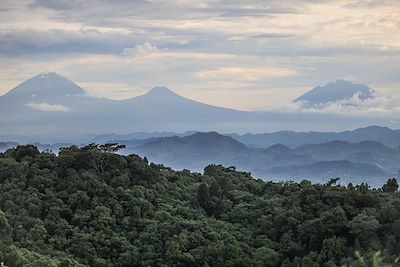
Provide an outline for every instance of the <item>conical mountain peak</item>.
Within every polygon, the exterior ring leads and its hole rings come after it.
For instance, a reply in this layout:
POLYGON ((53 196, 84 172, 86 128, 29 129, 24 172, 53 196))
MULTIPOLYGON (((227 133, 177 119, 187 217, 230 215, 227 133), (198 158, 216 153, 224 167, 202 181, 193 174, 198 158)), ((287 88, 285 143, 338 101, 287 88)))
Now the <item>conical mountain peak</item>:
POLYGON ((150 96, 180 96, 168 88, 166 87, 154 87, 154 88, 147 92, 145 95, 150 96))
POLYGON ((314 88, 298 98, 293 101, 299 102, 307 106, 313 106, 320 107, 332 103, 343 101, 347 101, 355 96, 362 100, 370 99, 375 97, 375 91, 367 86, 366 85, 353 83, 342 79, 339 79, 334 82, 331 82, 323 86, 318 86, 314 88))
POLYGON ((5 96, 10 97, 15 97, 21 100, 25 99, 29 99, 33 97, 45 99, 50 98, 56 98, 68 96, 84 95, 85 93, 83 89, 73 82, 66 78, 54 72, 49 72, 45 73, 41 73, 26 81, 22 83, 8 92, 5 96))
POLYGON ((65 79, 65 78, 55 72, 43 72, 41 73, 34 77, 34 78, 39 79, 59 78, 61 78, 65 79))

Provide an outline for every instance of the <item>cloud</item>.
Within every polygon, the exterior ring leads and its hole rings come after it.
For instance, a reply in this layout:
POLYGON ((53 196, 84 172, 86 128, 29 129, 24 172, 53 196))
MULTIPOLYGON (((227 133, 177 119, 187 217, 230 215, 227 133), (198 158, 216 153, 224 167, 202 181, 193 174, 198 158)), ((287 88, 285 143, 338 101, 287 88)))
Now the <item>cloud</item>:
POLYGON ((44 7, 56 10, 67 10, 79 8, 83 7, 84 3, 84 1, 74 0, 54 0, 56 1, 48 0, 37 0, 30 4, 31 7, 44 7))
POLYGON ((123 33, 116 31, 102 31, 95 29, 89 29, 82 28, 75 30, 62 30, 58 29, 42 30, 29 29, 9 31, 11 30, 0 31, 0 54, 6 56, 44 54, 58 53, 59 54, 76 53, 99 54, 119 54, 122 49, 128 44, 136 41, 135 37, 131 34, 123 33))
POLYGON ((292 69, 276 68, 254 68, 246 67, 248 68, 242 67, 220 67, 218 68, 209 70, 205 70, 197 73, 196 75, 202 78, 210 79, 235 80, 239 79, 249 81, 254 81, 262 79, 292 76, 296 75, 296 71, 292 69))
POLYGON ((140 45, 136 45, 135 47, 131 48, 127 48, 123 49, 124 56, 125 55, 134 57, 137 56, 146 56, 155 53, 159 52, 159 49, 151 44, 147 42, 144 42, 144 43, 140 45))
POLYGON ((40 103, 35 103, 31 102, 25 105, 32 108, 33 109, 48 112, 67 112, 71 111, 70 108, 67 107, 63 105, 58 104, 40 103))
POLYGON ((245 3, 241 1, 182 0, 173 2, 153 0, 138 0, 134 1, 78 0, 67 1, 63 0, 37 0, 24 8, 19 7, 20 13, 3 12, 4 22, 3 27, 8 32, 1 35, 0 52, 3 46, 3 54, 72 53, 117 54, 133 44, 142 44, 146 42, 158 47, 196 51, 201 50, 216 53, 222 49, 239 55, 248 54, 257 54, 261 56, 289 56, 293 57, 306 56, 343 56, 367 55, 373 53, 377 56, 384 55, 396 55, 400 50, 398 44, 400 40, 392 37, 399 34, 398 18, 394 12, 399 5, 394 1, 367 1, 368 5, 373 5, 375 9, 369 9, 350 7, 359 5, 361 1, 314 1, 306 0, 294 1, 252 0, 245 3), (34 8, 34 16, 25 15, 32 12, 34 8), (246 24, 246 32, 241 28, 246 24), (94 32, 81 32, 89 29, 94 32), (44 31, 34 31, 38 28, 44 31))
POLYGON ((292 34, 286 33, 281 32, 283 33, 276 32, 278 33, 264 33, 245 35, 236 35, 232 36, 227 40, 234 41, 239 41, 249 39, 266 39, 285 38, 293 37, 296 35, 292 34))
POLYGON ((270 97, 279 101, 273 101, 269 107, 258 109, 261 111, 266 111, 284 113, 312 114, 321 115, 357 118, 366 118, 364 119, 373 118, 386 119, 386 122, 392 126, 397 123, 400 116, 400 101, 399 86, 391 90, 392 94, 382 95, 384 94, 376 94, 375 97, 366 99, 361 99, 358 93, 356 93, 350 98, 328 103, 324 105, 316 106, 302 105, 302 103, 290 101, 284 98, 279 99, 278 95, 270 97))
POLYGON ((240 1, 235 1, 193 0, 166 1, 154 0, 133 0, 129 1, 121 0, 112 1, 102 0, 73 0, 69 1, 65 0, 36 0, 29 6, 34 7, 41 7, 60 11, 71 10, 76 11, 86 7, 93 7, 91 8, 98 11, 115 10, 124 10, 129 14, 140 12, 154 10, 154 16, 165 17, 169 17, 175 14, 179 14, 188 16, 192 16, 193 13, 202 14, 212 13, 221 16, 258 16, 266 14, 289 14, 298 13, 302 10, 302 4, 294 5, 289 2, 269 0, 261 1, 255 0, 244 3, 240 1), (160 10, 170 9, 165 14, 159 14, 160 10))
POLYGON ((331 102, 323 106, 317 107, 309 107, 303 106, 299 104, 295 104, 292 106, 292 110, 307 113, 320 113, 339 114, 343 114, 347 116, 365 116, 376 117, 383 116, 396 117, 400 116, 400 95, 386 96, 377 96, 373 98, 363 100, 359 98, 358 94, 354 94, 352 98, 334 102, 331 102))
POLYGON ((395 5, 393 6, 399 5, 399 2, 396 0, 353 0, 355 1, 351 1, 345 5, 350 8, 371 8, 371 9, 389 5, 395 5))

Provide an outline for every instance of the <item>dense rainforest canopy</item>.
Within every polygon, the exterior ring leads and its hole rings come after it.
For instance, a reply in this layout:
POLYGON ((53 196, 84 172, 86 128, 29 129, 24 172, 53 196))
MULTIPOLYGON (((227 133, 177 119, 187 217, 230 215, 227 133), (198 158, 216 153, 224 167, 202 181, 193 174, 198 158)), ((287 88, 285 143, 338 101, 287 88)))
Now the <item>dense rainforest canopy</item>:
POLYGON ((236 171, 233 167, 209 166, 200 174, 187 171, 174 171, 161 165, 149 164, 146 160, 134 155, 124 156, 111 153, 119 147, 90 145, 82 148, 72 147, 62 149, 58 156, 48 152, 39 152, 36 147, 28 145, 11 149, 0 155, 0 261, 9 266, 225 266, 373 266, 386 266, 395 265, 400 252, 400 200, 397 181, 391 178, 380 190, 372 190, 366 184, 341 186, 336 178, 324 184, 313 184, 306 180, 299 183, 275 183, 252 179, 250 174, 236 171))

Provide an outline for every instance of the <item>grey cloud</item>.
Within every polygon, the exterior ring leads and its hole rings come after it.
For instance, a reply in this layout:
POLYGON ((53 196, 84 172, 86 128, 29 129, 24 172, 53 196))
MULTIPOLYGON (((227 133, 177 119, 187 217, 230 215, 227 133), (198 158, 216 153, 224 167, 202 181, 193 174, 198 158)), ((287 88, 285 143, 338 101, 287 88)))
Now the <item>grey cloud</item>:
MULTIPOLYGON (((303 13, 307 13, 306 3, 318 2, 314 0, 288 1, 276 1, 270 0, 264 1, 254 0, 244 3, 238 0, 226 1, 210 1, 206 0, 175 2, 137 0, 133 1, 119 0, 115 1, 99 0, 74 0, 70 1, 62 0, 36 0, 31 6, 48 8, 59 11, 52 14, 51 19, 62 22, 76 22, 89 26, 128 29, 134 32, 146 31, 146 34, 132 33, 133 36, 120 35, 108 36, 104 33, 105 38, 98 37, 94 38, 89 35, 79 38, 74 38, 64 46, 60 44, 49 46, 49 51, 53 52, 58 50, 62 52, 74 51, 87 53, 109 53, 116 54, 120 53, 126 48, 145 42, 150 42, 158 47, 181 50, 196 49, 203 51, 220 52, 224 50, 230 53, 249 54, 259 53, 260 55, 279 56, 322 56, 341 55, 349 53, 364 54, 371 52, 376 55, 385 55, 395 53, 391 51, 384 51, 377 48, 365 48, 361 46, 355 47, 339 48, 332 46, 327 48, 309 47, 310 36, 299 36, 303 34, 300 28, 294 33, 279 32, 275 33, 243 34, 229 36, 215 28, 199 27, 194 27, 186 29, 178 27, 183 19, 182 24, 195 19, 229 19, 226 17, 264 17, 303 13), (230 43, 236 39, 250 39, 241 46, 230 43), (257 39, 270 39, 268 44, 258 43, 257 39), (291 42, 271 39, 284 39, 290 37, 295 39, 291 42), (171 21, 169 25, 163 25, 163 19, 171 21), (90 45, 94 46, 92 52, 90 50, 90 45)), ((18 42, 17 48, 22 51, 27 47, 18 42)), ((351 3, 355 4, 362 1, 354 1, 351 3)), ((371 0, 367 3, 377 3, 371 0)), ((41 52, 45 49, 35 49, 41 52)), ((322 1, 326 3, 330 1, 322 1)))
POLYGON ((52 9, 57 10, 68 10, 72 9, 81 8, 84 6, 85 1, 73 0, 59 0, 55 1, 49 0, 37 0, 31 4, 30 3, 30 7, 43 7, 52 9))
POLYGON ((263 34, 247 35, 236 35, 231 37, 230 40, 234 40, 251 39, 268 39, 283 38, 287 38, 296 36, 294 34, 282 33, 261 33, 263 34))
POLYGON ((57 30, 49 30, 43 31, 29 29, 25 30, 0 32, 0 55, 5 56, 25 55, 34 54, 69 53, 100 54, 106 54, 121 55, 124 49, 146 42, 155 43, 161 47, 167 49, 175 48, 179 47, 174 38, 159 38, 150 32, 143 32, 139 34, 136 32, 125 33, 113 32, 101 32, 94 29, 82 29, 77 31, 57 30))
POLYGON ((93 31, 87 31, 83 30, 78 32, 67 31, 63 30, 51 30, 45 31, 27 30, 0 33, 0 54, 5 55, 33 54, 48 53, 72 53, 70 52, 95 54, 108 53, 118 53, 122 47, 131 43, 126 36, 116 36, 115 34, 104 34, 93 31), (115 37, 117 37, 118 42, 115 42, 115 37))
POLYGON ((82 48, 79 52, 90 53, 90 45, 93 45, 93 53, 107 53, 118 54, 126 48, 145 42, 150 42, 158 47, 181 50, 196 49, 200 51, 222 52, 224 50, 229 53, 250 54, 258 53, 262 55, 277 56, 330 56, 336 53, 341 54, 351 53, 362 54, 372 51, 376 54, 382 55, 391 54, 391 51, 382 51, 378 48, 370 48, 366 49, 362 47, 338 48, 334 47, 322 48, 308 46, 310 36, 298 36, 302 32, 290 33, 280 32, 274 33, 242 34, 230 36, 218 30, 218 28, 196 27, 186 29, 177 27, 181 24, 181 19, 183 24, 194 19, 229 19, 229 17, 267 17, 288 14, 307 13, 305 4, 318 1, 312 0, 290 1, 254 0, 244 3, 238 0, 224 1, 210 1, 206 0, 175 2, 137 0, 133 1, 119 0, 115 1, 99 0, 74 0, 70 1, 62 0, 36 0, 32 5, 36 7, 44 7, 59 11, 52 14, 52 20, 60 21, 77 22, 87 26, 120 28, 138 32, 145 30, 146 34, 136 34, 132 33, 133 37, 121 35, 110 36, 109 40, 119 43, 111 44, 104 38, 91 38, 89 34, 77 41, 73 41, 63 46, 59 45, 51 46, 51 51, 76 51, 81 44, 82 48), (256 39, 283 39, 291 37, 295 39, 291 42, 276 40, 269 40, 269 44, 257 43, 256 39), (241 46, 230 43, 236 39, 250 39, 241 46), (163 25, 163 19, 171 21, 169 25, 163 25))
POLYGON ((160 49, 165 49, 177 51, 190 51, 220 53, 228 53, 240 55, 255 55, 271 57, 332 57, 343 56, 348 57, 363 56, 367 57, 382 56, 397 56, 400 52, 400 48, 390 47, 384 49, 380 46, 375 45, 357 45, 337 46, 332 44, 328 47, 316 47, 309 44, 308 36, 282 32, 239 35, 232 36, 204 28, 194 29, 173 29, 161 26, 153 28, 131 28, 132 32, 123 33, 119 32, 104 32, 94 29, 83 29, 75 31, 57 30, 40 31, 36 30, 25 30, 0 32, 0 55, 7 56, 34 54, 67 53, 106 54, 122 55, 125 48, 131 48, 136 45, 148 42, 160 49), (240 45, 235 44, 236 39, 240 41, 240 45), (293 38, 289 43, 287 38, 293 38), (267 40, 267 43, 257 41, 267 40))
POLYGON ((303 12, 302 10, 297 8, 292 7, 288 7, 266 8, 240 8, 224 7, 220 7, 215 9, 210 9, 212 10, 216 10, 219 15, 219 16, 224 17, 247 17, 245 16, 256 17, 265 16, 273 14, 298 14, 303 12))
POLYGON ((283 38, 296 36, 294 34, 280 33, 263 33, 265 34, 261 34, 249 36, 252 38, 283 38))
POLYGON ((354 0, 344 6, 351 8, 374 8, 386 5, 395 5, 399 6, 399 1, 397 0, 354 0))
POLYGON ((101 0, 48 0, 36 0, 30 4, 30 7, 42 7, 55 10, 73 10, 85 8, 96 8, 96 6, 105 6, 103 5, 111 6, 130 5, 144 4, 149 2, 145 0, 133 0, 129 1, 123 0, 115 0, 113 1, 101 0))
POLYGON ((54 19, 76 21, 87 23, 91 25, 109 25, 115 23, 112 18, 123 18, 162 19, 173 19, 178 21, 185 18, 224 17, 243 17, 247 16, 252 17, 266 16, 270 14, 294 14, 303 13, 304 11, 301 1, 294 5, 286 1, 276 1, 272 0, 262 1, 255 0, 244 4, 243 1, 212 1, 208 0, 190 1, 181 2, 167 1, 136 0, 132 1, 120 0, 113 1, 101 0, 74 0, 70 1, 64 0, 36 0, 29 6, 38 8, 41 7, 55 10, 59 12, 54 15, 54 19))

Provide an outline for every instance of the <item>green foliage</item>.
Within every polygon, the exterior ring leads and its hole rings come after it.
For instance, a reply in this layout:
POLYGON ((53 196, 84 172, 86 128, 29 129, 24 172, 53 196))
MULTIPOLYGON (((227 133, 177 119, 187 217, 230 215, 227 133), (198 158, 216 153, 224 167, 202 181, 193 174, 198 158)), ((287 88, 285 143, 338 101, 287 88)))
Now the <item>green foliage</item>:
POLYGON ((48 153, 39 153, 34 146, 21 146, 0 155, 0 248, 0 258, 7 266, 57 266, 61 267, 98 266, 319 266, 327 267, 340 266, 388 266, 395 263, 400 253, 400 205, 396 184, 392 179, 380 190, 371 190, 367 184, 339 186, 336 178, 322 185, 305 180, 300 183, 275 183, 252 179, 249 173, 239 172, 232 167, 226 168, 215 165, 208 166, 202 175, 186 171, 176 172, 161 165, 151 164, 135 155, 121 156, 110 153, 122 148, 115 144, 100 146, 93 144, 81 148, 75 147, 62 148, 58 156, 48 153))
POLYGON ((16 161, 20 162, 24 159, 26 158, 31 159, 35 158, 39 153, 38 148, 32 145, 26 145, 24 146, 18 146, 14 149, 12 151, 13 157, 14 157, 16 161))

